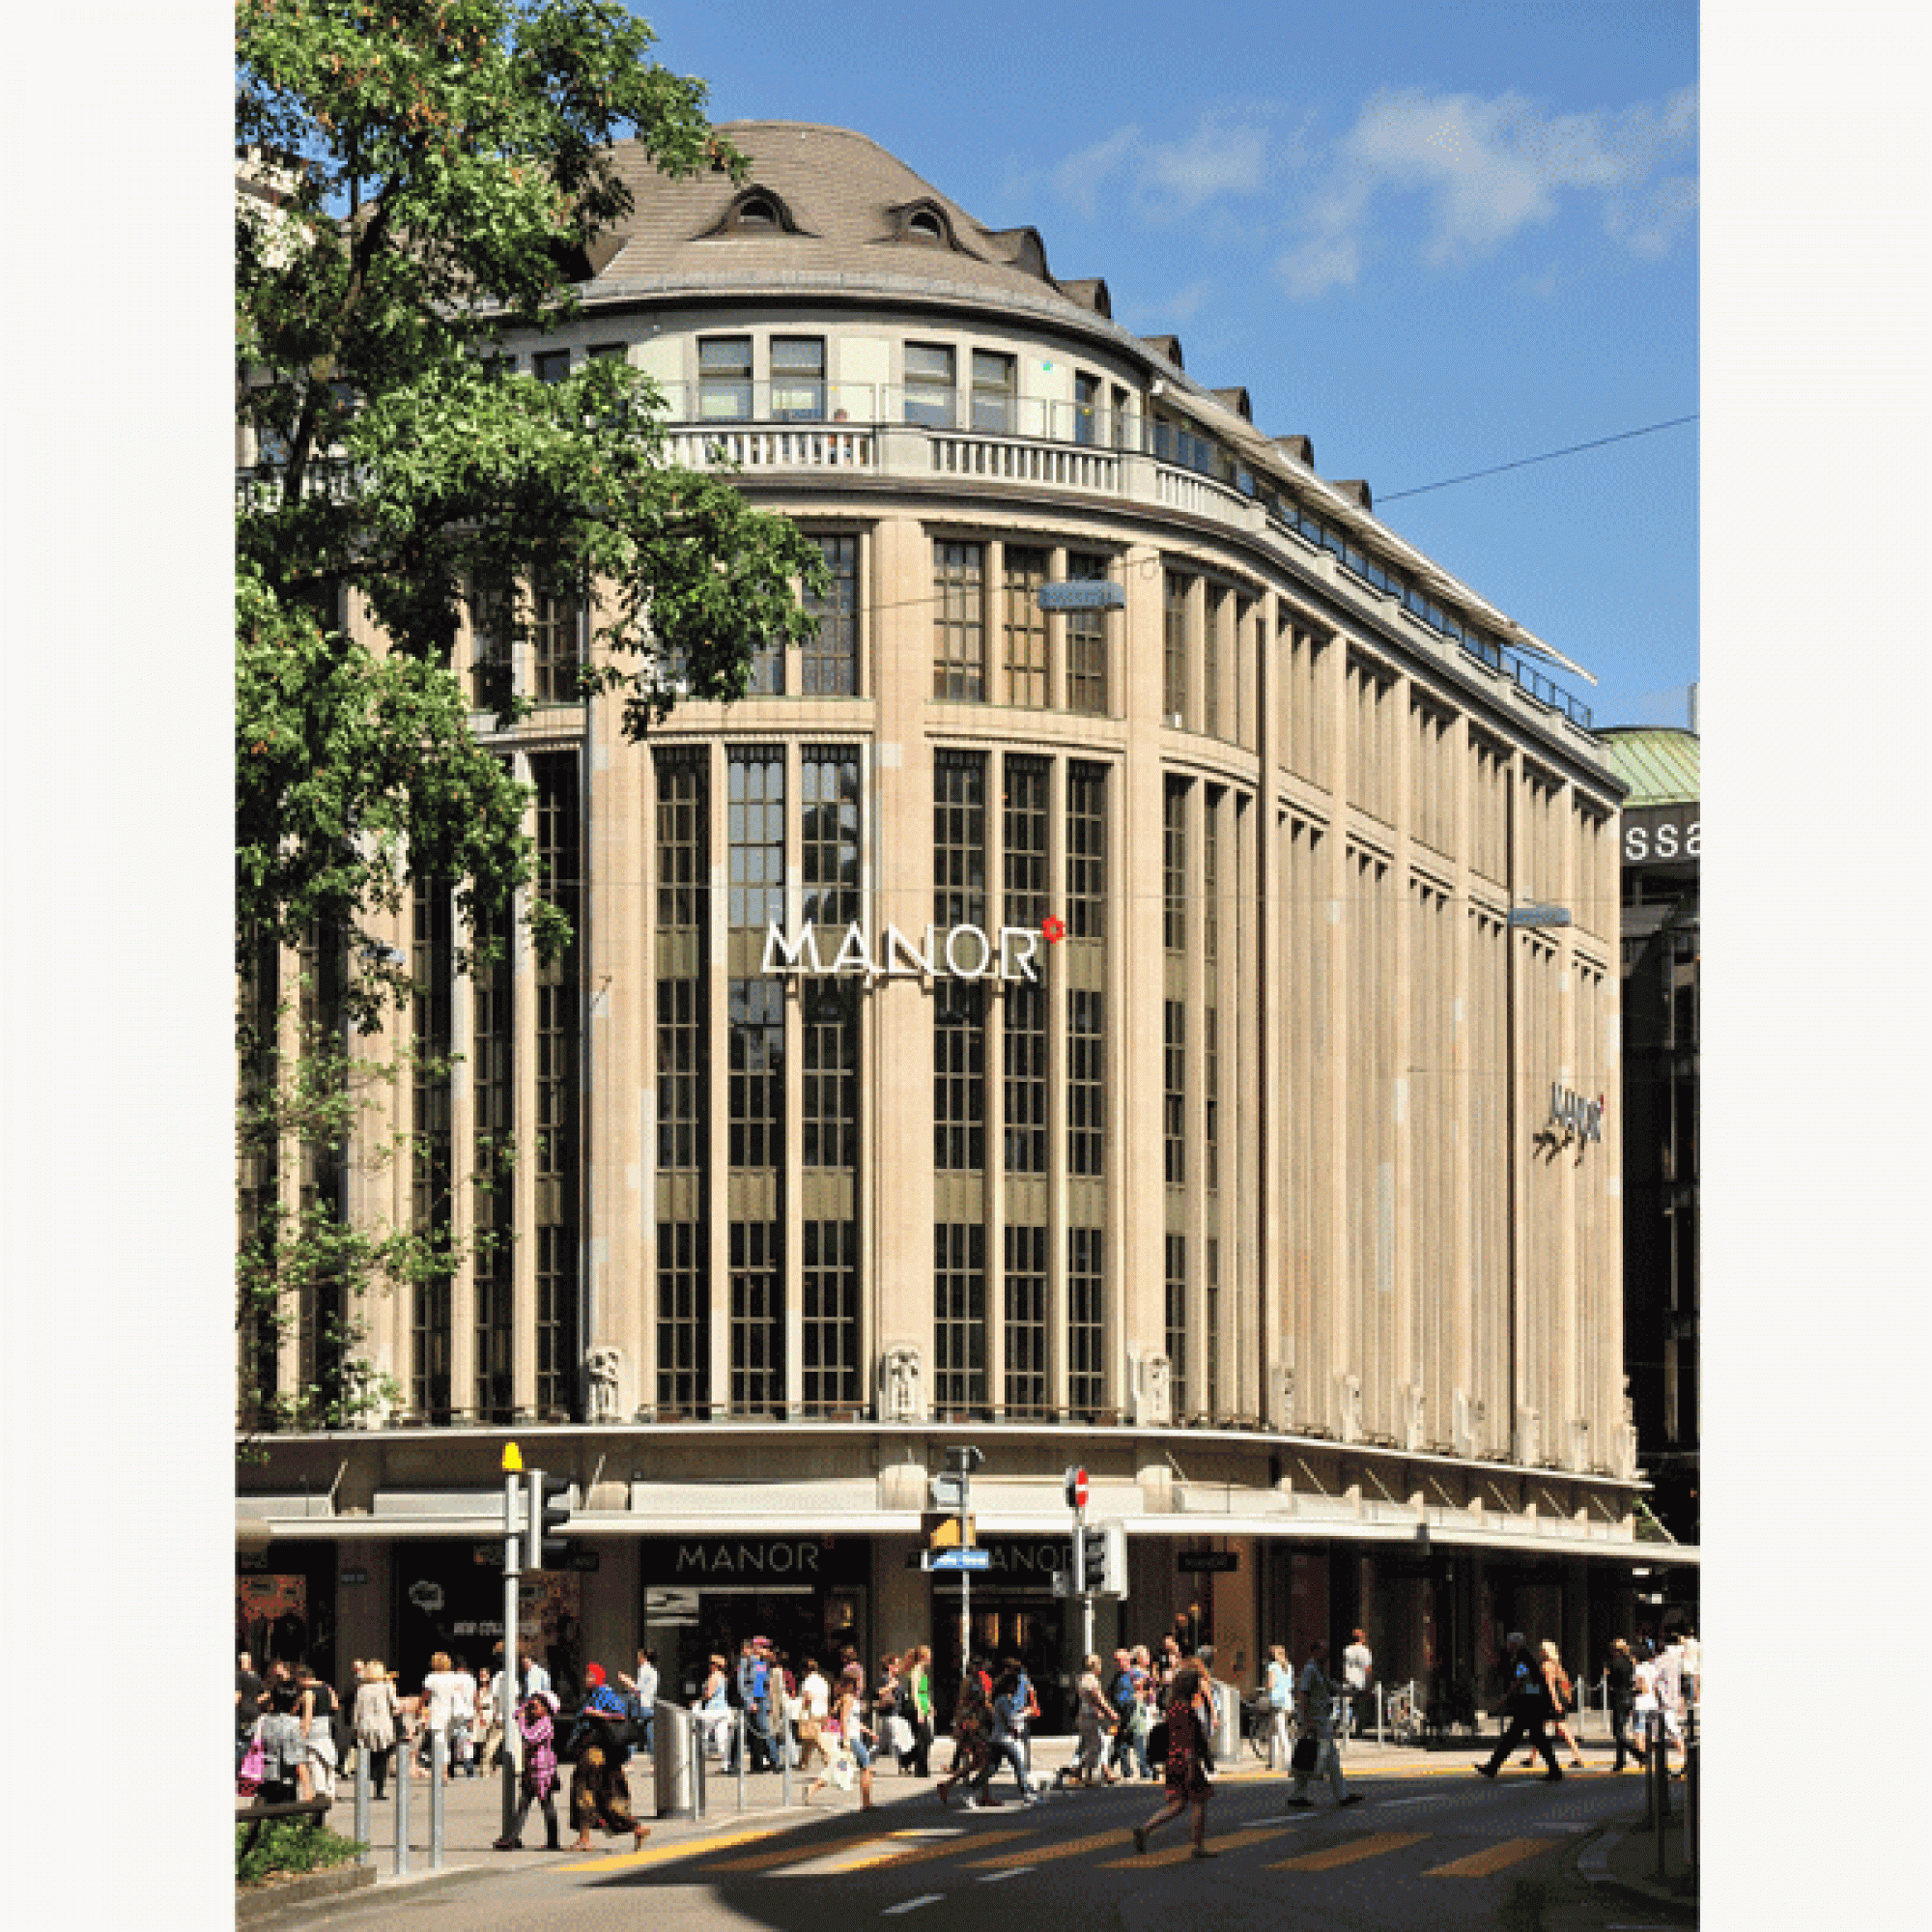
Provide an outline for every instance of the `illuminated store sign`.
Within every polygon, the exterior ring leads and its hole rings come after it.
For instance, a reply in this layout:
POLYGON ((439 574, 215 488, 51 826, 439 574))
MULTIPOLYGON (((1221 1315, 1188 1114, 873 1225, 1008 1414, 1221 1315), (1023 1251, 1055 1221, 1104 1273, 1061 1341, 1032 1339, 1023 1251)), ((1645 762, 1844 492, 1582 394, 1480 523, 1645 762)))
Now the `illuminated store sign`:
POLYGON ((896 925, 887 925, 877 948, 863 924, 853 923, 829 964, 820 952, 816 927, 809 926, 789 939, 776 923, 768 925, 762 972, 820 977, 861 974, 867 977, 949 977, 967 980, 989 978, 1037 982, 1037 957, 1043 931, 1029 927, 1001 926, 997 944, 979 926, 925 927, 923 951, 914 946, 896 925))

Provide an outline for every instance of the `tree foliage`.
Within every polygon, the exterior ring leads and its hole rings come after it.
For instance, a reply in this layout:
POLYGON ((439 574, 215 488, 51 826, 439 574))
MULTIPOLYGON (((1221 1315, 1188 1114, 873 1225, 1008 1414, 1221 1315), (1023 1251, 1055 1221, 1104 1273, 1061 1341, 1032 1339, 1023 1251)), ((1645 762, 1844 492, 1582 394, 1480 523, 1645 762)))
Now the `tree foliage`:
MULTIPOLYGON (((468 666, 455 661, 467 601, 508 585, 510 635, 528 637, 535 593, 593 594, 583 696, 620 704, 626 729, 640 735, 678 698, 742 696, 755 647, 810 634, 797 591, 826 582, 816 551, 786 519, 752 511, 729 477, 672 466, 656 386, 620 359, 591 359, 556 384, 502 370, 496 359, 507 333, 551 330, 579 311, 575 286, 631 200, 611 147, 623 139, 671 176, 746 166, 704 120, 702 85, 655 65, 650 29, 613 0, 240 0, 237 12, 236 388, 239 444, 252 459, 237 486, 236 960, 244 981, 263 950, 327 934, 347 965, 340 992, 348 1024, 373 1034, 410 990, 406 968, 380 940, 418 872, 453 881, 462 926, 473 937, 521 893, 540 953, 566 942, 566 923, 542 904, 523 823, 528 797, 472 730, 468 666)), ((243 1328, 314 1272, 320 1233, 285 1222, 244 1265, 243 1328)), ((384 1274, 380 1256, 336 1253, 331 1265, 355 1288, 384 1274)))

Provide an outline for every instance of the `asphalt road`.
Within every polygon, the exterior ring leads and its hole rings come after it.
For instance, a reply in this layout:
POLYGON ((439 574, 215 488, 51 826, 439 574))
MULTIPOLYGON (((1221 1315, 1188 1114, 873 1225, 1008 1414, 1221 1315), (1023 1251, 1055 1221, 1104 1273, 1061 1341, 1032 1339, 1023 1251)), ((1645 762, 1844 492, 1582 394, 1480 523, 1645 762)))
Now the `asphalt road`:
MULTIPOLYGON (((513 1856, 485 1876, 418 1889, 404 1887, 327 1914, 329 1928, 411 1927, 432 1932, 499 1932, 553 1925, 589 1932, 649 1924, 711 1932, 755 1927, 781 1932, 962 1932, 963 1927, 1079 1925, 1081 1932, 1155 1932, 1179 1924, 1211 1924, 1217 1932, 1527 1932, 1541 1923, 1577 1923, 1577 1885, 1563 1873, 1563 1853, 1599 1826, 1630 1819, 1637 1782, 1594 1772, 1552 1785, 1513 1770, 1494 1785, 1475 1776, 1465 1760, 1429 1774, 1358 1779, 1365 1803, 1338 1812, 1324 1790, 1308 1812, 1285 1806, 1285 1779, 1227 1779, 1209 1804, 1210 1861, 1191 1858, 1184 1820, 1167 1826, 1144 1857, 1135 1856, 1129 1831, 1159 1804, 1146 1785, 1066 1794, 1037 1807, 964 1813, 946 1810, 923 1794, 864 1817, 848 1809, 775 1833, 759 1822, 720 1821, 703 1840, 645 1845, 639 1853, 513 1856)), ((1663 1925, 1665 1916, 1625 1906, 1587 1916, 1603 1925, 1663 1925)))

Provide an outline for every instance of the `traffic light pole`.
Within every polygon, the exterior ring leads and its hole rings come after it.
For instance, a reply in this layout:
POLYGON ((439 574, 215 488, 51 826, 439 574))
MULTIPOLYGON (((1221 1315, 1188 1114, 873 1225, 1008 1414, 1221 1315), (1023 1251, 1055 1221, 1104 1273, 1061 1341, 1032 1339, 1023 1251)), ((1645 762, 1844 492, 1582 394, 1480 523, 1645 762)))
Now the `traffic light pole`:
MULTIPOLYGON (((512 1738, 521 1739, 515 1716, 518 1699, 518 1617, 521 1565, 520 1482, 517 1473, 505 1473, 503 1593, 503 1707, 497 1714, 503 1729, 500 1837, 508 1839, 516 1811, 519 1750, 512 1749, 512 1738)), ((410 1768, 404 1767, 399 1776, 407 1779, 410 1768)))
MULTIPOLYGON (((970 1619, 971 1569, 962 1567, 960 1571, 961 1592, 961 1621, 960 1635, 961 1657, 961 1683, 963 1687, 970 1672, 970 1619)), ((968 1547, 968 1527, 970 1520, 970 1470, 962 1470, 960 1478, 959 1529, 959 1548, 963 1552, 968 1547)))
POLYGON ((1086 1575, 1085 1552, 1086 1507, 1076 1508, 1073 1538, 1075 1585, 1080 1599, 1082 1626, 1081 1662, 1083 1670, 1086 1658, 1093 1653, 1094 1637, 1094 1592, 1091 1578, 1086 1575))

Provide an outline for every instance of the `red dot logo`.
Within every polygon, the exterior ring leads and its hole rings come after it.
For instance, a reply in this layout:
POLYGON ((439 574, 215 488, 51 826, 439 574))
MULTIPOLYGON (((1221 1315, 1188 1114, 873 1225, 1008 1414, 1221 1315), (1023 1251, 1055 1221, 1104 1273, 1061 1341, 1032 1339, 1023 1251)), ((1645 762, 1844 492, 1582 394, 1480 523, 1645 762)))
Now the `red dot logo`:
POLYGON ((1065 937, 1066 929, 1065 923, 1057 916, 1050 915, 1042 923, 1041 931, 1048 944, 1058 943, 1065 937))

